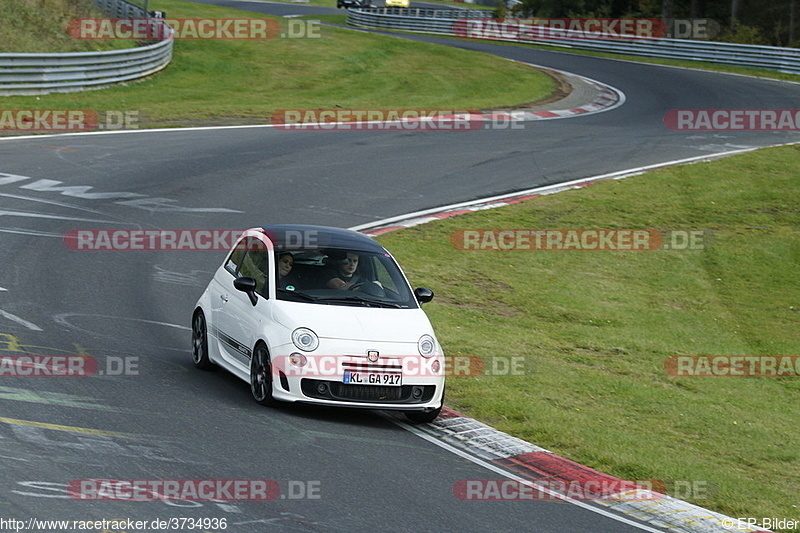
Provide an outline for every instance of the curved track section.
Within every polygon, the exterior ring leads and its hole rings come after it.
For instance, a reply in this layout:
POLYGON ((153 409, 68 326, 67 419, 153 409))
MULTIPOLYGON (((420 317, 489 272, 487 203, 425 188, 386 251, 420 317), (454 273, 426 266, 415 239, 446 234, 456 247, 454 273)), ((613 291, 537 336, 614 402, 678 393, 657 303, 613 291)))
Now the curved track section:
MULTIPOLYGON (((0 354, 87 354, 95 358, 104 374, 86 378, 0 377, 0 508, 4 517, 94 520, 128 517, 137 520, 189 517, 226 518, 228 531, 444 531, 616 532, 654 530, 648 526, 561 502, 469 502, 454 498, 453 487, 459 480, 497 478, 497 474, 442 450, 372 413, 293 406, 268 411, 251 402, 247 386, 222 372, 201 373, 191 367, 188 324, 192 306, 224 254, 220 252, 93 252, 68 250, 62 238, 70 230, 88 228, 242 228, 276 222, 353 226, 412 211, 674 159, 799 139, 791 133, 684 134, 667 131, 660 119, 672 108, 799 108, 797 85, 492 45, 445 41, 450 44, 585 75, 621 89, 627 96, 627 104, 599 115, 537 122, 521 131, 426 132, 289 132, 266 128, 66 136, 0 140, 0 321, 0 354), (76 501, 65 492, 73 480, 102 479, 269 479, 278 482, 283 496, 271 501, 163 502, 76 501)), ((273 4, 247 4, 247 9, 276 9, 273 4)))

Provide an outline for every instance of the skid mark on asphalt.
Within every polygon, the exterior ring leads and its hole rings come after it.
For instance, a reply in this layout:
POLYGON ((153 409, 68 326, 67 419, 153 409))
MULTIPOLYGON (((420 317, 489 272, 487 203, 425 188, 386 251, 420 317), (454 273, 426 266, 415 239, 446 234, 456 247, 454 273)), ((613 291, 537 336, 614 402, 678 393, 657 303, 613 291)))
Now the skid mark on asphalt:
POLYGON ((158 282, 171 283, 180 285, 204 287, 207 284, 203 281, 210 274, 214 274, 201 270, 191 270, 189 273, 170 271, 157 265, 154 265, 155 272, 152 275, 152 279, 158 282))
POLYGON ((72 460, 87 464, 86 453, 96 459, 127 457, 157 461, 161 463, 170 463, 202 465, 208 462, 188 460, 174 456, 167 442, 162 439, 150 442, 145 435, 128 434, 105 430, 46 423, 34 421, 0 417, 0 439, 13 440, 21 444, 16 448, 26 457, 9 457, 9 459, 29 462, 37 460, 49 460, 47 455, 41 453, 42 449, 59 453, 58 460, 72 460))
MULTIPOLYGON (((87 428, 46 423, 24 420, 2 417, 0 417, 0 423, 9 424, 15 426, 21 426, 24 428, 36 428, 91 435, 111 436, 115 437, 128 439, 133 437, 119 433, 87 428)), ((25 432, 19 428, 15 428, 15 432, 20 431, 25 432)), ((41 435, 36 432, 32 432, 31 435, 41 435)))
POLYGON ((95 403, 95 399, 90 397, 83 397, 69 394, 0 386, 0 400, 17 401, 84 409, 90 409, 101 410, 110 412, 131 413, 136 412, 128 409, 116 408, 105 404, 95 403))

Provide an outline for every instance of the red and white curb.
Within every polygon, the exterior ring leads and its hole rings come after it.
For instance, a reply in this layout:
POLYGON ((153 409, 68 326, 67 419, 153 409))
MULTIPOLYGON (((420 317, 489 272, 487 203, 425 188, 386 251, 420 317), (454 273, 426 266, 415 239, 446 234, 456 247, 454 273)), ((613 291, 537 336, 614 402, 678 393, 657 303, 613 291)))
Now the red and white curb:
MULTIPOLYGON (((589 102, 580 106, 561 110, 543 110, 539 111, 522 109, 513 111, 491 111, 486 113, 494 119, 503 118, 518 121, 529 121, 568 118, 576 116, 596 113, 610 110, 619 106, 625 102, 625 97, 622 92, 612 87, 588 78, 571 75, 569 77, 579 78, 585 83, 593 87, 597 92, 593 99, 589 102)), ((561 72, 565 75, 569 73, 561 72)))
POLYGON ((619 479, 587 467, 500 431, 445 407, 435 422, 411 426, 393 414, 385 413, 386 418, 425 439, 451 451, 503 476, 545 493, 552 499, 558 499, 644 530, 654 532, 666 531, 677 533, 771 533, 766 530, 751 528, 744 522, 658 492, 638 487, 632 482, 619 479), (622 488, 621 492, 588 501, 572 499, 569 494, 554 491, 546 487, 558 486, 558 481, 565 485, 599 483, 622 488))

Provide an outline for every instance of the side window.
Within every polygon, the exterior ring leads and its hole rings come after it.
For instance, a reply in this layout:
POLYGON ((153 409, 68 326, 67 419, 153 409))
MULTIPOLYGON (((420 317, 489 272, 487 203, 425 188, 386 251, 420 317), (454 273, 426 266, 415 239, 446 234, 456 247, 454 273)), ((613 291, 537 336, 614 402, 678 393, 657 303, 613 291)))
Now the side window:
POLYGON ((267 281, 269 278, 269 268, 268 253, 262 241, 254 237, 248 237, 239 243, 236 250, 232 252, 225 266, 233 275, 253 278, 256 282, 256 292, 268 298, 268 288, 267 281))
POLYGON ((397 284, 397 280, 393 279, 383 263, 375 256, 374 261, 375 269, 377 278, 384 288, 388 289, 395 292, 398 292, 397 284))
POLYGON ((236 275, 245 253, 245 246, 237 246, 233 251, 229 257, 225 264, 225 268, 232 274, 236 275))

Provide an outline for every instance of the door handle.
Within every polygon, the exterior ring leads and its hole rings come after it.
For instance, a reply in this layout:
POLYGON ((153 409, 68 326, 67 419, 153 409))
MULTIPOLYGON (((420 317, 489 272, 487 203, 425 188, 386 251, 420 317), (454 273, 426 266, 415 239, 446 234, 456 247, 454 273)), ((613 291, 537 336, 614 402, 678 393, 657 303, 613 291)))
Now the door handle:
POLYGON ((220 297, 222 301, 228 303, 229 298, 227 294, 220 294, 220 297))

